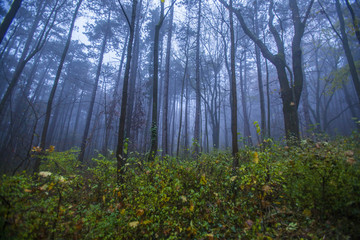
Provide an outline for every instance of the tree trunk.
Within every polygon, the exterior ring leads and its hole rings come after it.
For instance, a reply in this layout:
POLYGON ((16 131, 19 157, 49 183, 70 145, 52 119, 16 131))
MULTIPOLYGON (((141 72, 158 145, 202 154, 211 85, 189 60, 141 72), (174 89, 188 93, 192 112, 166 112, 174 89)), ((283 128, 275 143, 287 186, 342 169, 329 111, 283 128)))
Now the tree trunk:
POLYGON ((14 0, 12 4, 8 13, 7 13, 0 26, 0 45, 10 25, 15 17, 17 12, 21 5, 22 1, 23 0, 14 0))
POLYGON ((110 29, 110 10, 108 14, 108 19, 105 32, 102 43, 100 54, 99 61, 97 65, 97 69, 94 83, 91 96, 90 103, 85 124, 85 127, 81 143, 80 151, 78 159, 83 164, 85 151, 87 145, 89 129, 90 129, 91 120, 93 113, 94 106, 99 79, 100 77, 102 64, 108 38, 108 36, 110 29))
MULTIPOLYGON (((119 183, 123 182, 124 167, 127 159, 124 158, 124 153, 123 149, 124 145, 125 129, 125 125, 127 106, 128 80, 129 82, 130 68, 134 36, 134 32, 136 16, 136 10, 138 2, 137 0, 133 0, 131 21, 129 24, 129 39, 127 49, 127 55, 126 64, 123 83, 122 96, 121 109, 119 123, 118 138, 116 151, 117 165, 117 182, 119 183)), ((124 13, 125 15, 125 10, 124 13)))
POLYGON ((125 126, 126 128, 125 133, 125 137, 130 138, 133 140, 131 132, 132 126, 132 120, 133 112, 135 101, 135 89, 137 78, 139 61, 140 49, 139 51, 141 38, 140 34, 140 30, 141 28, 140 23, 142 7, 142 0, 139 3, 139 8, 138 6, 136 21, 135 25, 134 42, 133 52, 132 57, 132 61, 130 69, 130 80, 128 94, 129 92, 128 99, 128 104, 126 116, 125 126))
MULTIPOLYGON (((237 91, 236 78, 235 51, 236 53, 235 44, 234 28, 233 17, 233 13, 230 9, 229 11, 230 17, 230 31, 231 45, 230 49, 231 61, 230 65, 231 65, 230 92, 230 96, 231 118, 231 123, 232 145, 232 154, 234 158, 233 163, 233 168, 237 168, 239 165, 239 161, 237 155, 238 151, 237 130, 237 91)), ((232 0, 230 0, 230 5, 232 8, 232 0)), ((225 120, 226 122, 226 117, 225 120)))
POLYGON ((360 83, 359 76, 357 72, 355 64, 348 41, 348 38, 345 29, 345 25, 344 18, 342 13, 341 6, 339 0, 335 0, 336 10, 338 15, 340 27, 341 39, 342 43, 345 53, 346 57, 350 70, 354 85, 357 94, 358 100, 359 105, 360 103, 360 83))
POLYGON ((200 78, 200 40, 201 18, 201 0, 199 0, 198 3, 198 15, 197 24, 196 45, 196 85, 195 89, 196 93, 196 103, 195 116, 194 137, 194 157, 197 158, 199 154, 200 143, 200 121, 201 109, 201 105, 200 78))
POLYGON ((168 146, 169 139, 167 138, 169 137, 168 130, 168 120, 169 96, 169 91, 170 71, 171 49, 172 38, 173 20, 174 13, 174 9, 173 7, 170 11, 168 31, 167 44, 166 54, 165 67, 164 89, 164 95, 163 112, 163 116, 162 137, 162 142, 163 150, 162 154, 163 156, 169 153, 168 146))
MULTIPOLYGON (((45 117, 45 121, 43 126, 41 138, 40 143, 40 148, 45 151, 47 133, 52 109, 52 105, 58 83, 66 56, 71 42, 72 34, 74 27, 79 8, 83 0, 79 0, 74 13, 71 24, 64 50, 63 51, 59 65, 50 95, 48 100, 45 117)), ((41 164, 41 160, 40 158, 36 158, 35 162, 34 171, 35 173, 39 172, 40 162, 41 164)))
MULTIPOLYGON (((261 121, 260 125, 261 129, 261 142, 263 141, 266 131, 266 124, 265 103, 264 97, 263 82, 262 77, 261 60, 260 51, 259 47, 255 44, 255 51, 256 61, 258 80, 259 93, 260 101, 260 105, 261 121)), ((258 15, 258 4, 257 0, 255 0, 254 4, 255 6, 255 22, 254 20, 255 24, 254 23, 256 37, 259 38, 259 33, 258 18, 257 13, 258 15)))
POLYGON ((241 100, 243 113, 244 123, 244 137, 246 144, 250 145, 251 146, 253 145, 250 128, 248 113, 246 97, 247 93, 246 88, 247 88, 246 84, 247 78, 246 70, 247 66, 246 59, 246 53, 245 51, 244 60, 244 65, 246 66, 242 66, 242 60, 240 63, 240 84, 241 100), (244 71, 244 76, 242 72, 242 71, 244 71))
POLYGON ((154 48, 154 61, 153 81, 152 108, 152 112, 151 135, 151 145, 149 157, 149 161, 153 161, 157 153, 158 145, 158 81, 159 75, 158 77, 159 71, 159 46, 160 30, 162 26, 165 17, 164 14, 164 3, 165 2, 161 1, 161 6, 160 19, 158 23, 157 23, 155 27, 154 48))

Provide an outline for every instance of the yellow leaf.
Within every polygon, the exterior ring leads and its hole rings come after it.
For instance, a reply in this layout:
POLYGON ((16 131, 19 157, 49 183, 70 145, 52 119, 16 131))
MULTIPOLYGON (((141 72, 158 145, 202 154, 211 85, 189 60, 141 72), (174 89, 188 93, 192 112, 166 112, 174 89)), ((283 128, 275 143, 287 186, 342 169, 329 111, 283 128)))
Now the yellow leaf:
POLYGON ((146 225, 152 222, 151 220, 147 220, 143 222, 141 223, 145 225, 146 225))
POLYGON ((38 152, 38 153, 42 151, 42 149, 38 146, 34 146, 31 151, 34 152, 38 152))
POLYGON ((106 196, 104 195, 103 194, 102 198, 104 205, 106 201, 106 196))
POLYGON ((138 209, 136 212, 137 217, 138 216, 142 216, 144 214, 144 210, 142 209, 138 209))
POLYGON ((233 182, 236 180, 237 176, 234 176, 230 178, 230 181, 233 182))
POLYGON ((124 215, 125 213, 125 209, 123 209, 120 211, 121 215, 124 215))
POLYGON ((253 162, 257 164, 258 164, 259 160, 258 153, 257 152, 253 152, 253 162))
POLYGON ((122 192, 118 191, 117 194, 117 195, 120 199, 121 196, 121 193, 122 192))
POLYGON ((48 188, 48 190, 54 189, 53 188, 55 184, 55 183, 52 182, 52 184, 51 182, 48 188))
POLYGON ((183 202, 187 202, 187 198, 184 196, 180 196, 180 198, 181 198, 183 202))
POLYGON ((190 207, 189 209, 192 213, 194 210, 194 205, 191 201, 190 203, 190 207))
POLYGON ((162 3, 166 2, 164 1, 166 0, 161 0, 162 3))
POLYGON ((214 239, 214 235, 211 233, 204 235, 208 238, 206 239, 213 240, 214 239))
POLYGON ((139 224, 139 222, 138 221, 134 221, 132 222, 131 223, 130 221, 129 226, 134 228, 138 226, 139 224))
POLYGON ((206 185, 207 183, 207 181, 205 177, 205 175, 204 173, 201 177, 200 182, 201 185, 206 185))
POLYGON ((24 192, 29 193, 31 193, 33 191, 29 189, 24 189, 24 192))
POLYGON ((49 148, 49 149, 46 150, 51 153, 52 152, 55 150, 55 146, 51 145, 49 148))

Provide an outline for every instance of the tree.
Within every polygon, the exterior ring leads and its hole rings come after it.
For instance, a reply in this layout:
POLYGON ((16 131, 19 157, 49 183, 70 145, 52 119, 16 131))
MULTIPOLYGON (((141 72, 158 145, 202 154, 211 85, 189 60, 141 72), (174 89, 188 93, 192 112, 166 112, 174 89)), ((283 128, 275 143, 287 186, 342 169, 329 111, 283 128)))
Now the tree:
POLYGON ((90 127, 91 120, 93 113, 94 106, 98 84, 100 76, 103 59, 106 47, 107 42, 110 34, 110 21, 111 11, 109 8, 108 13, 108 18, 106 24, 105 22, 105 26, 101 26, 102 30, 103 28, 104 34, 102 41, 99 60, 97 66, 95 80, 92 91, 91 96, 89 107, 85 124, 85 127, 81 144, 79 156, 78 158, 80 162, 83 162, 84 158, 85 150, 88 140, 88 135, 90 127))
POLYGON ((250 30, 242 14, 241 10, 230 6, 223 0, 219 0, 223 5, 235 13, 245 34, 259 47, 264 57, 270 61, 276 68, 281 89, 281 95, 283 106, 283 110, 285 130, 286 137, 289 141, 293 136, 296 140, 300 137, 299 130, 298 110, 303 84, 302 55, 301 44, 301 40, 304 34, 306 23, 310 15, 310 13, 314 0, 311 0, 305 12, 304 16, 300 15, 298 4, 296 0, 289 0, 289 6, 291 11, 291 15, 293 23, 294 33, 291 46, 292 54, 292 69, 287 65, 285 54, 285 47, 284 42, 274 24, 274 19, 275 15, 274 10, 274 1, 270 0, 269 11, 269 22, 268 20, 269 29, 275 41, 277 49, 277 53, 273 54, 263 41, 258 38, 254 32, 250 30), (290 81, 287 73, 288 71, 290 76, 290 81))
POLYGON ((200 148, 200 125, 201 107, 201 103, 200 74, 200 41, 201 19, 201 11, 202 1, 198 0, 197 28, 196 37, 196 66, 195 81, 196 81, 195 85, 196 99, 195 120, 193 146, 194 144, 194 152, 196 158, 199 154, 200 148))
POLYGON ((137 0, 133 0, 132 8, 131 23, 128 17, 123 6, 120 1, 118 1, 125 16, 129 27, 129 39, 127 47, 127 56, 124 77, 122 93, 121 111, 120 114, 118 135, 117 146, 116 150, 117 166, 117 182, 119 183, 123 182, 124 167, 126 162, 124 155, 124 150, 125 124, 127 107, 127 103, 128 97, 127 97, 129 77, 133 43, 134 38, 135 26, 136 14, 136 10, 138 2, 137 0))
POLYGON ((50 33, 53 27, 60 9, 65 3, 64 0, 60 5, 58 0, 56 0, 54 5, 48 17, 47 18, 43 28, 33 49, 30 53, 28 52, 30 48, 31 41, 37 27, 42 14, 45 7, 46 3, 40 5, 38 10, 39 15, 36 17, 28 38, 25 44, 22 54, 14 72, 11 80, 7 89, 0 102, 0 124, 4 118, 5 114, 3 114, 5 110, 7 101, 9 100, 14 89, 17 84, 24 69, 26 65, 43 47, 47 41, 50 33))
POLYGON ((158 106, 158 84, 159 62, 159 45, 160 31, 163 24, 165 18, 173 6, 175 2, 174 0, 171 5, 166 14, 164 14, 164 2, 165 1, 161 0, 160 17, 158 22, 155 27, 154 46, 153 59, 154 66, 153 64, 154 69, 153 74, 153 83, 152 106, 152 111, 151 134, 151 144, 149 158, 150 161, 154 160, 157 151, 158 145, 158 118, 157 114, 158 106))
MULTIPOLYGON (((231 117, 231 123, 232 145, 232 152, 234 159, 233 164, 233 168, 234 168, 238 167, 239 163, 239 161, 237 157, 238 150, 237 133, 237 90, 236 85, 235 52, 236 52, 235 45, 234 28, 233 17, 233 13, 230 9, 229 11, 230 25, 230 36, 231 44, 230 51, 231 67, 230 90, 230 95, 231 117)), ((230 1, 230 7, 232 8, 233 1, 231 0, 230 1)))
MULTIPOLYGON (((75 9, 75 11, 73 15, 71 24, 66 43, 64 48, 56 75, 50 95, 48 100, 45 117, 45 121, 43 127, 40 143, 40 148, 44 150, 45 148, 46 140, 50 118, 52 110, 52 106, 55 94, 60 77, 65 60, 68 50, 70 46, 72 35, 75 23, 79 9, 83 0, 79 0, 79 1, 75 9)), ((34 169, 34 172, 38 172, 40 166, 41 160, 40 158, 36 158, 34 169)))
POLYGON ((168 135, 168 118, 169 98, 168 100, 169 92, 170 70, 171 47, 172 39, 173 20, 174 16, 174 8, 171 8, 170 13, 169 19, 167 43, 166 52, 165 68, 164 89, 164 96, 163 115, 162 136, 163 155, 165 155, 169 153, 168 148, 168 140, 169 142, 168 135))
POLYGON ((10 25, 15 17, 17 12, 21 5, 22 1, 23 0, 14 0, 11 6, 9 11, 6 15, 3 21, 0 26, 0 45, 10 25))

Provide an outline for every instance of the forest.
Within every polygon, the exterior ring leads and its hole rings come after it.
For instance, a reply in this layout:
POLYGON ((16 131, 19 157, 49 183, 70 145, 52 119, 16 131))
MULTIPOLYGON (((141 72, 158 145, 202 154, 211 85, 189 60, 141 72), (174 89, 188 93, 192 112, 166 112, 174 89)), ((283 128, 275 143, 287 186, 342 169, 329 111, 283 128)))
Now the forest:
POLYGON ((0 239, 360 239, 360 74, 360 0, 38 0, 1 0, 0 8, 0 239))

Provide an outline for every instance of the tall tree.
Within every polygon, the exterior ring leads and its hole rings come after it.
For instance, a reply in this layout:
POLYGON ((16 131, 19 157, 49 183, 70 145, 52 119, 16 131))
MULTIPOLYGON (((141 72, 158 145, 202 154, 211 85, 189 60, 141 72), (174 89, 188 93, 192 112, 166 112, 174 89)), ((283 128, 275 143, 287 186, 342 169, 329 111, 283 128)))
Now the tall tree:
MULTIPOLYGON (((41 149, 45 149, 46 140, 50 118, 52 110, 52 106, 55 94, 58 84, 62 70, 68 50, 70 46, 73 31, 78 12, 80 7, 83 0, 79 0, 74 13, 72 19, 71 25, 69 30, 67 39, 61 58, 57 71, 55 79, 50 94, 47 105, 45 117, 45 121, 43 127, 40 143, 40 147, 41 149)), ((34 169, 34 172, 38 172, 40 166, 41 160, 40 158, 36 158, 34 169)))
POLYGON ((110 33, 110 22, 111 10, 109 9, 107 21, 105 24, 104 29, 104 35, 102 41, 100 52, 99 61, 98 61, 96 73, 95 80, 92 91, 91 96, 89 107, 85 124, 85 127, 82 139, 79 156, 78 158, 81 163, 84 159, 85 149, 87 145, 88 139, 88 135, 90 127, 91 120, 93 113, 94 106, 99 79, 100 77, 102 64, 106 47, 110 33))
POLYGON ((345 23, 342 11, 340 2, 339 0, 335 0, 336 11, 339 19, 340 29, 340 34, 338 34, 343 46, 346 58, 347 59, 353 81, 358 98, 358 102, 360 105, 360 81, 359 76, 356 69, 355 63, 349 44, 347 34, 345 30, 345 23))
POLYGON ((285 45, 282 37, 274 25, 274 20, 275 16, 274 9, 274 1, 270 0, 269 11, 269 22, 268 20, 269 29, 275 41, 277 49, 277 53, 275 54, 271 52, 268 46, 256 36, 254 32, 250 30, 241 10, 237 8, 231 7, 223 0, 219 0, 223 5, 233 11, 237 17, 244 32, 260 49, 264 57, 270 61, 276 68, 281 89, 281 96, 282 100, 285 130, 286 137, 288 140, 293 137, 297 139, 300 137, 299 131, 298 108, 303 86, 303 78, 301 41, 304 34, 306 23, 310 15, 310 13, 314 0, 311 0, 308 5, 304 16, 301 16, 298 5, 297 0, 289 0, 289 9, 290 7, 294 31, 291 47, 292 53, 292 71, 286 61, 285 45), (290 81, 287 73, 288 71, 290 76, 290 81))
POLYGON ((200 41, 201 19, 201 11, 202 1, 198 0, 198 5, 197 22, 196 43, 196 57, 195 61, 196 61, 195 79, 196 83, 195 82, 196 102, 195 116, 194 137, 194 151, 195 157, 197 157, 199 153, 200 149, 200 127, 201 105, 201 97, 200 80, 201 82, 200 75, 200 41))
POLYGON ((154 49, 153 56, 153 68, 154 66, 153 75, 153 80, 152 107, 152 111, 151 134, 151 144, 149 158, 150 161, 154 160, 155 156, 157 152, 158 144, 158 118, 157 114, 158 106, 158 85, 159 63, 159 49, 160 35, 160 31, 166 16, 174 5, 175 1, 173 1, 169 9, 165 15, 164 12, 164 0, 161 0, 160 7, 160 18, 158 22, 155 27, 154 46, 153 51, 154 49))
POLYGON ((127 106, 128 95, 127 97, 131 61, 133 44, 135 28, 136 14, 136 10, 138 2, 137 0, 133 0, 132 6, 132 10, 131 21, 129 19, 127 15, 123 6, 120 1, 118 1, 125 16, 129 27, 129 39, 127 47, 127 56, 124 77, 122 93, 121 112, 120 111, 119 125, 117 145, 116 151, 117 165, 117 182, 119 183, 123 182, 124 167, 126 162, 124 155, 125 125, 127 106))
POLYGON ((23 0, 14 0, 10 8, 10 9, 3 20, 3 21, 0 26, 0 45, 10 25, 15 17, 17 12, 21 5, 22 1, 23 0))
MULTIPOLYGON (((261 129, 261 141, 262 141, 266 132, 266 122, 265 107, 265 103, 263 85, 262 75, 261 60, 260 51, 259 47, 255 44, 255 53, 257 70, 258 80, 259 95, 260 101, 260 105, 261 121, 260 125, 261 129)), ((259 38, 259 31, 258 10, 258 1, 256 0, 254 2, 254 31, 257 38, 259 38)))
MULTIPOLYGON (((41 31, 36 44, 32 51, 28 52, 30 48, 31 43, 33 34, 34 34, 37 27, 40 19, 36 17, 28 38, 26 42, 19 62, 15 69, 14 73, 5 93, 2 98, 0 102, 0 121, 1 123, 5 115, 4 111, 7 106, 6 103, 10 98, 14 89, 15 88, 26 65, 43 47, 47 41, 50 33, 53 27, 60 9, 65 3, 64 0, 60 5, 59 2, 61 0, 56 0, 54 5, 50 13, 45 22, 42 30, 41 31)), ((37 16, 40 18, 43 12, 44 8, 40 6, 46 6, 44 5, 40 5, 39 10, 41 14, 37 16)))
POLYGON ((162 154, 165 155, 169 153, 168 148, 169 137, 168 128, 168 119, 169 97, 169 93, 170 71, 170 67, 172 40, 173 24, 174 12, 174 8, 171 8, 169 17, 168 30, 167 43, 166 50, 165 71, 164 84, 163 111, 162 140, 162 144, 163 150, 162 154))
MULTIPOLYGON (((231 123, 232 145, 232 153, 234 158, 233 165, 234 168, 238 167, 239 163, 239 161, 237 155, 238 151, 237 132, 237 96, 235 63, 235 51, 236 53, 235 42, 234 26, 233 17, 233 13, 230 9, 229 11, 230 25, 230 37, 231 43, 230 52, 231 58, 230 56, 231 64, 230 62, 231 68, 230 91, 230 96, 231 118, 231 123)), ((230 6, 231 8, 233 4, 233 0, 230 0, 230 6)))

